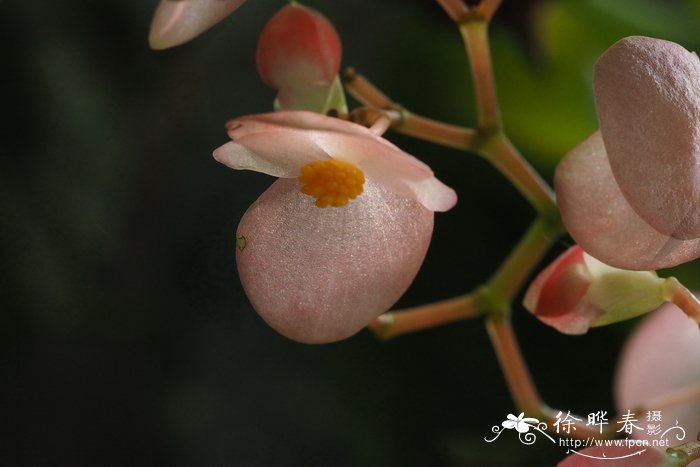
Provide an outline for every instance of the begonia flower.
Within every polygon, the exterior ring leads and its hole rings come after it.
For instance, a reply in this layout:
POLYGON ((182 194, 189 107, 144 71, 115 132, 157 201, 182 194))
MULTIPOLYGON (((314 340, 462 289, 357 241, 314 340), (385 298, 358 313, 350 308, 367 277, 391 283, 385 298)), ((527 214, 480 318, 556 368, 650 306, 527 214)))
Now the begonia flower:
POLYGON ((276 103, 278 109, 287 110, 310 110, 325 114, 329 109, 344 110, 346 106, 338 73, 341 61, 341 43, 337 32, 328 19, 318 12, 293 2, 282 8, 271 18, 262 31, 258 41, 256 59, 258 71, 263 81, 278 92, 276 103))
POLYGON ((558 203, 564 224, 574 240, 589 253, 607 264, 626 269, 649 270, 673 266, 697 258, 700 254, 700 179, 700 61, 696 55, 669 41, 636 36, 622 39, 607 50, 595 65, 594 86, 600 129, 565 156, 556 171, 555 182, 558 203))
POLYGON ((149 44, 152 49, 160 50, 180 45, 191 40, 207 30, 225 18, 239 7, 246 0, 161 0, 154 14, 149 34, 149 44))
POLYGON ((666 300, 665 279, 659 278, 654 271, 631 271, 614 268, 603 263, 585 252, 580 246, 576 245, 568 249, 538 275, 529 287, 524 298, 524 306, 540 320, 565 334, 583 334, 591 327, 601 326, 628 319, 656 309, 666 300))
POLYGON ((366 128, 356 124, 315 113, 299 111, 284 111, 239 118, 227 124, 231 140, 213 152, 215 159, 231 168, 252 170, 279 177, 247 210, 238 227, 237 265, 241 282, 254 308, 271 327, 291 339, 309 343, 331 342, 351 336, 395 303, 411 283, 421 265, 431 238, 434 212, 449 210, 457 202, 454 191, 438 181, 427 166, 366 128))
MULTIPOLYGON (((677 425, 685 431, 685 439, 679 441, 675 435, 681 433, 677 428, 666 433, 672 445, 693 440, 700 434, 700 331, 696 322, 689 318, 675 305, 666 304, 643 320, 633 331, 622 350, 615 372, 614 388, 615 402, 620 412, 642 407, 647 411, 658 411, 658 419, 648 421, 660 427, 662 432, 677 425)), ((636 429, 633 437, 640 439, 658 439, 659 435, 636 429)), ((691 464, 700 466, 700 460, 691 464)))

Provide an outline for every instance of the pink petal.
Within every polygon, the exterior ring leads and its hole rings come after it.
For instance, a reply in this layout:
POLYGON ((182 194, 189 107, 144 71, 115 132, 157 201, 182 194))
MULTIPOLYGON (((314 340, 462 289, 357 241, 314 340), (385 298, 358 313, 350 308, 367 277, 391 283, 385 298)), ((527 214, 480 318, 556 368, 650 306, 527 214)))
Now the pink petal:
POLYGON ((155 50, 164 49, 179 45, 192 39, 222 20, 238 8, 246 0, 161 0, 152 20, 149 36, 149 45, 155 50))
POLYGON ((229 136, 234 140, 250 133, 269 130, 274 128, 323 131, 354 134, 364 136, 376 136, 363 126, 337 118, 332 118, 315 112, 301 111, 286 111, 244 116, 229 121, 226 126, 229 130, 229 136))
POLYGON ((350 162, 360 167, 368 178, 372 178, 398 194, 417 200, 431 211, 446 211, 456 204, 457 197, 454 191, 435 178, 429 167, 382 138, 372 133, 366 128, 356 124, 310 112, 296 111, 285 111, 236 119, 228 123, 229 135, 234 141, 248 150, 232 145, 219 148, 214 155, 217 160, 232 168, 244 167, 282 177, 296 177, 301 166, 309 162, 329 157, 350 162), (253 153, 264 160, 258 164, 255 163, 253 153))
POLYGON ((641 447, 611 446, 597 446, 595 447, 589 447, 568 455, 557 467, 663 467, 667 465, 666 456, 663 452, 658 449, 641 447), (634 455, 633 454, 643 450, 642 454, 634 455))
POLYGON ((602 311, 595 308, 582 299, 588 290, 591 282, 584 260, 584 251, 578 246, 574 246, 562 254, 542 271, 538 275, 529 287, 523 301, 525 308, 543 322, 563 333, 570 334, 584 334, 598 318, 602 311))
POLYGON ((223 145, 215 150, 213 154, 215 160, 231 168, 238 170, 252 170, 277 177, 294 178, 299 176, 301 167, 313 161, 330 159, 329 155, 320 148, 303 132, 276 129, 271 131, 252 133, 223 145))
POLYGON ((696 239, 684 241, 672 238, 655 230, 634 211, 620 191, 610 168, 600 132, 596 132, 567 154, 557 168, 554 182, 557 195, 557 202, 566 228, 577 243, 588 253, 606 264, 623 269, 650 270, 674 266, 700 257, 700 240, 696 239))
POLYGON ((700 120, 700 61, 695 54, 672 42, 636 36, 620 40, 602 55, 595 67, 594 83, 601 130, 614 176, 622 192, 634 210, 658 232, 683 240, 700 237, 700 120))
POLYGON ((434 214, 415 201, 398 196, 369 178, 365 184, 365 193, 341 209, 319 209, 313 203, 313 199, 299 192, 299 183, 293 179, 279 179, 248 209, 239 226, 237 236, 245 236, 245 248, 237 253, 238 271, 245 290, 254 308, 270 326, 291 339, 309 343, 331 342, 351 336, 395 303, 411 283, 422 262, 430 240, 434 214))
POLYGON ((367 137, 362 137, 346 134, 333 134, 326 132, 315 132, 312 136, 317 145, 334 158, 357 164, 364 171, 366 175, 380 182, 390 189, 405 196, 416 199, 427 208, 433 211, 447 211, 456 204, 457 197, 454 191, 435 178, 433 172, 423 163, 377 136, 367 137))
MULTIPOLYGON (((696 323, 690 319, 674 305, 667 304, 648 316, 633 332, 623 349, 616 371, 614 388, 616 403, 619 411, 633 410, 640 406, 646 406, 646 401, 682 388, 700 384, 700 331, 696 323)), ((686 441, 693 440, 700 430, 700 400, 696 399, 692 402, 662 409, 662 423, 664 429, 674 425, 676 420, 687 433, 686 441)), ((654 439, 644 431, 635 431, 635 437, 646 439, 654 439)))

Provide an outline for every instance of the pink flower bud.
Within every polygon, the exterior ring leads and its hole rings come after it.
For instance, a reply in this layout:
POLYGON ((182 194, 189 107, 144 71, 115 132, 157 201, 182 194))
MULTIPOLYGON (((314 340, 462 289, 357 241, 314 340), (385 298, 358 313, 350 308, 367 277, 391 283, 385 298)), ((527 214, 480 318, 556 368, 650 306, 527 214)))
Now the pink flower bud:
POLYGON ((629 37, 618 42, 602 55, 596 65, 594 80, 597 106, 601 129, 567 154, 558 167, 555 177, 557 200, 564 224, 574 240, 592 255, 610 265, 626 269, 649 270, 673 266, 697 258, 700 254, 700 180, 697 172, 700 162, 700 63, 696 55, 671 42, 643 37, 629 37))
POLYGON ((164 49, 179 45, 189 41, 204 32, 236 10, 245 0, 161 0, 152 20, 149 36, 149 45, 155 50, 164 49))
POLYGON ((528 289, 524 299, 524 306, 540 320, 565 334, 583 334, 591 327, 604 325, 628 319, 653 310, 662 304, 665 298, 664 281, 653 272, 632 271, 622 270, 608 266, 584 252, 580 246, 573 246, 561 255, 538 275, 528 289))
POLYGON ((279 91, 278 100, 282 108, 287 110, 304 109, 312 109, 325 100, 340 68, 341 54, 341 44, 337 33, 333 26, 322 14, 293 2, 276 13, 267 24, 260 35, 256 57, 258 70, 261 77, 268 85, 279 91))

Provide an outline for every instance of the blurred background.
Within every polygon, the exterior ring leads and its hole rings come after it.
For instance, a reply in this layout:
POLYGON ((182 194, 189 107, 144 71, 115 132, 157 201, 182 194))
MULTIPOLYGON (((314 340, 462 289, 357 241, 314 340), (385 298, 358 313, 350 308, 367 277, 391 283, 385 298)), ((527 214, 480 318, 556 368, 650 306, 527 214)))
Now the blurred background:
MULTIPOLYGON (((450 466, 552 465, 565 456, 563 449, 542 442, 523 447, 513 435, 490 445, 483 440, 514 409, 481 320, 468 321, 380 343, 366 331, 341 343, 311 347, 288 341, 267 327, 252 310, 238 281, 235 265, 235 228, 246 208, 273 180, 258 173, 235 173, 213 161, 211 151, 228 140, 223 125, 231 117, 271 110, 274 93, 257 78, 253 56, 258 33, 283 1, 251 0, 229 18, 190 44, 162 52, 150 51, 146 40, 156 0, 55 1, 1 0, 0 5, 1 102, 0 183, 0 464, 10 466, 450 466)), ((516 144, 549 181, 558 158, 596 128, 590 69, 597 56, 617 39, 635 33, 673 40, 692 50, 700 50, 700 1, 505 0, 492 28, 496 72, 506 128, 516 144)), ((475 122, 468 66, 457 31, 437 4, 428 0, 339 1, 307 1, 332 19, 344 42, 344 66, 353 66, 409 110, 465 126, 475 122)), ((495 270, 533 218, 532 210, 498 173, 476 156, 389 134, 394 142, 431 165, 439 178, 456 189, 461 199, 454 210, 436 216, 434 240, 422 271, 396 307, 412 306, 458 295, 478 286, 495 270)), ((564 337, 535 320, 516 303, 513 317, 523 350, 544 398, 551 406, 584 414, 602 409, 612 413, 611 380, 619 350, 634 322, 597 329, 582 337, 564 337)), ((700 268, 695 263, 672 271, 691 287, 700 288, 700 268)), ((550 258, 569 245, 565 237, 552 251, 550 258)))

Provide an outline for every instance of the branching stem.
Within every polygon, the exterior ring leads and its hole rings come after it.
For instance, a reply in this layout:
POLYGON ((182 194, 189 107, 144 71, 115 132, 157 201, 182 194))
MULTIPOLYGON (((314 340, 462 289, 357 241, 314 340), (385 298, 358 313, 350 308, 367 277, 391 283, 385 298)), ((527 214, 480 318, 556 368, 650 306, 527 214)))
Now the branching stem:
POLYGON ((356 109, 352 112, 353 120, 364 125, 371 125, 380 113, 384 113, 392 119, 391 128, 397 132, 438 144, 466 151, 476 151, 480 142, 477 131, 472 129, 445 123, 410 112, 394 102, 378 88, 363 76, 359 74, 353 69, 349 67, 344 74, 345 88, 353 97, 367 107, 356 109))
POLYGON ((482 315, 485 309, 481 302, 483 301, 480 290, 468 294, 426 305, 385 313, 377 318, 368 325, 369 329, 379 338, 385 340, 416 331, 438 326, 482 315))
MULTIPOLYGON (((560 411, 549 407, 542 400, 523 357, 513 330, 510 317, 500 317, 490 316, 486 321, 486 327, 511 394, 518 410, 524 411, 528 416, 534 416, 540 421, 547 422, 548 430, 553 431, 556 421, 565 419, 563 415, 558 417, 560 411)), ((592 426, 576 424, 576 429, 571 429, 565 436, 581 438, 607 438, 614 437, 614 431, 607 426, 601 430, 592 426)), ((573 415, 578 420, 584 417, 573 415)))
POLYGON ((479 127, 485 134, 502 129, 502 125, 499 106, 497 98, 488 35, 488 27, 489 21, 477 18, 467 20, 459 25, 459 30, 462 36, 468 54, 474 85, 479 121, 479 127))
POLYGON ((554 193, 550 187, 523 157, 502 131, 493 134, 480 149, 481 153, 513 184, 538 212, 546 216, 559 215, 554 200, 554 193))

